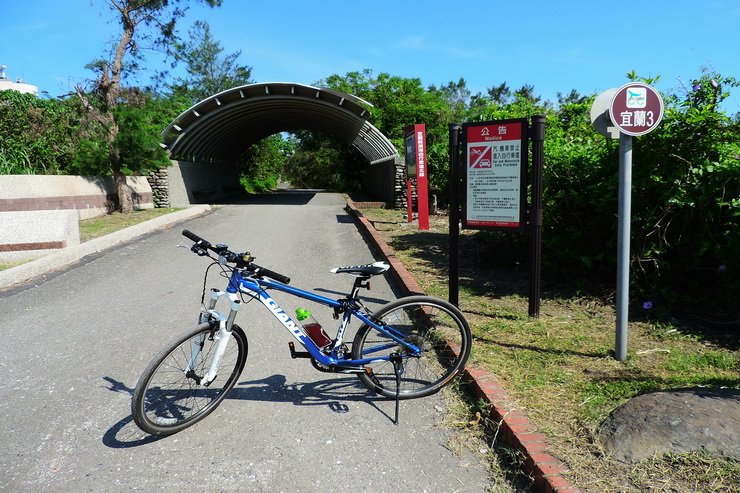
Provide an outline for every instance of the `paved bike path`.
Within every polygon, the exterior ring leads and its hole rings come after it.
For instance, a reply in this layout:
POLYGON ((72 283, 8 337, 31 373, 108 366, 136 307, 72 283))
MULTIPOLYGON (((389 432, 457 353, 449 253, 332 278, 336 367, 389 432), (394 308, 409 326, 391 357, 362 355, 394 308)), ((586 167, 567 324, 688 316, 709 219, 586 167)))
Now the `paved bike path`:
MULTIPOLYGON (((450 433, 437 426, 445 402, 438 396, 401 403, 401 426, 392 424, 393 402, 375 398, 352 376, 315 372, 307 360, 291 360, 287 347, 290 337, 262 307, 249 303, 236 319, 248 334, 250 351, 246 366, 231 396, 204 422, 173 436, 157 441, 139 431, 130 420, 130 392, 147 361, 172 337, 194 324, 206 261, 177 246, 190 243, 179 235, 185 227, 211 240, 250 250, 260 264, 290 276, 294 286, 345 293, 352 280, 327 272, 332 267, 373 261, 372 255, 344 209, 342 196, 331 194, 292 195, 267 199, 260 203, 226 207, 88 258, 86 262, 26 289, 0 293, 4 350, 0 355, 0 412, 4 418, 0 423, 0 491, 323 491, 334 489, 357 491, 484 491, 488 483, 486 466, 473 454, 453 455, 446 446, 450 433)), ((367 294, 369 306, 378 306, 394 297, 387 283, 378 279, 367 294)), ((287 310, 294 310, 300 301, 277 293, 274 298, 287 310)), ((334 322, 326 310, 314 309, 318 319, 333 328, 334 322)), ((214 271, 208 285, 223 287, 223 281, 214 271)))

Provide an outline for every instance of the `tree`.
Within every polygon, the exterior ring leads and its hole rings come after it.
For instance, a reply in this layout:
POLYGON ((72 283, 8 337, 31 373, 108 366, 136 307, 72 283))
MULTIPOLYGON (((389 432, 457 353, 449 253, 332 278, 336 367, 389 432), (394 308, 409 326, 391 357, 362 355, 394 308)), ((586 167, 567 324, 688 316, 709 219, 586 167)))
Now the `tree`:
POLYGON ((365 160, 356 149, 350 146, 333 136, 318 132, 300 131, 295 134, 297 142, 295 152, 286 159, 284 169, 285 175, 292 185, 302 188, 318 188, 341 191, 356 191, 361 189, 363 176, 367 165, 365 160))
POLYGON ((274 134, 251 146, 245 154, 240 158, 240 164, 243 168, 240 177, 241 184, 248 193, 262 193, 272 191, 277 187, 278 181, 283 173, 285 162, 293 153, 294 141, 283 139, 282 134, 274 134))
POLYGON ((488 94, 493 101, 494 102, 499 105, 504 105, 508 103, 511 95, 511 91, 506 82, 503 82, 497 86, 493 86, 487 89, 488 94))
POLYGON ((427 130, 427 145, 430 182, 432 188, 446 189, 448 162, 446 151, 448 143, 448 125, 453 114, 451 104, 463 101, 469 94, 464 79, 449 83, 441 89, 425 89, 419 78, 404 78, 383 73, 373 77, 372 70, 366 69, 361 72, 350 72, 344 76, 333 75, 316 84, 356 95, 372 103, 369 121, 388 137, 398 149, 403 149, 404 128, 415 123, 425 123, 427 130))
MULTIPOLYGON (((185 15, 187 8, 182 6, 185 0, 107 0, 108 6, 117 18, 120 30, 108 58, 95 61, 89 65, 98 75, 93 84, 93 92, 87 94, 79 84, 76 91, 85 111, 86 120, 92 131, 101 135, 107 164, 113 175, 120 211, 127 213, 133 211, 132 190, 126 183, 123 161, 119 144, 120 123, 117 117, 116 107, 122 102, 122 80, 125 68, 127 72, 131 73, 137 70, 145 49, 157 46, 167 48, 175 39, 176 22, 185 15)), ((210 6, 219 6, 222 0, 201 0, 210 6)))
POLYGON ((193 103, 230 88, 251 83, 251 67, 240 65, 236 62, 241 54, 241 50, 224 55, 223 48, 218 41, 213 38, 209 24, 204 21, 198 20, 189 31, 187 40, 174 44, 174 55, 177 62, 185 64, 188 77, 178 78, 172 86, 174 92, 187 95, 193 103))
POLYGON ((447 85, 437 88, 433 86, 428 87, 430 92, 440 91, 444 95, 451 114, 449 117, 450 122, 455 122, 463 120, 468 109, 468 102, 471 97, 471 91, 467 87, 465 79, 461 77, 457 82, 450 81, 447 85))

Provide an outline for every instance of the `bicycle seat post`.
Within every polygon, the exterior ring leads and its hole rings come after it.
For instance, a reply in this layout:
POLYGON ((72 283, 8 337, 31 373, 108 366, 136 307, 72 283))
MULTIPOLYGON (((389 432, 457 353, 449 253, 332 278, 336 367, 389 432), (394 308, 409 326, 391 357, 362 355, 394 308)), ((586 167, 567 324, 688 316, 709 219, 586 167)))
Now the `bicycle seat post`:
POLYGON ((370 285, 369 280, 370 276, 361 276, 355 278, 350 296, 349 298, 353 300, 357 300, 359 291, 362 288, 370 289, 370 285))

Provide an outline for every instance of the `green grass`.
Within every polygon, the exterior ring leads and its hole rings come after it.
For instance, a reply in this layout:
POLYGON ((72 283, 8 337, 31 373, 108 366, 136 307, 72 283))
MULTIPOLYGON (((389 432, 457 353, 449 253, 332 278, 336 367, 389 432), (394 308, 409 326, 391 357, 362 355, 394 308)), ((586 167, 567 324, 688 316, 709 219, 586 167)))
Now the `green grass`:
POLYGON ((137 224, 179 210, 172 208, 155 208, 135 211, 129 214, 124 214, 116 212, 103 216, 80 221, 80 241, 85 242, 137 224))
POLYGON ((29 261, 27 260, 24 260, 20 261, 8 262, 0 263, 0 271, 12 268, 25 263, 29 261))
MULTIPOLYGON (((735 340, 725 333, 710 332, 698 324, 672 319, 666 322, 649 319, 638 309, 632 311, 633 318, 629 325, 629 357, 623 362, 614 360, 615 314, 613 303, 596 294, 561 295, 555 288, 543 291, 539 319, 528 318, 527 282, 528 270, 511 262, 494 265, 490 244, 492 235, 463 230, 461 240, 460 271, 460 306, 470 323, 474 338, 471 362, 485 367, 498 377, 539 430, 550 437, 553 450, 570 469, 572 481, 586 491, 696 491, 706 487, 708 491, 737 491, 740 464, 736 461, 694 454, 658 457, 637 465, 628 465, 609 460, 600 447, 597 434, 598 425, 613 410, 631 398, 645 392, 695 386, 740 388, 740 361, 735 340)), ((425 292, 446 299, 448 295, 447 217, 432 217, 430 231, 422 232, 402 218, 403 211, 384 209, 367 209, 362 211, 413 274, 425 292)))

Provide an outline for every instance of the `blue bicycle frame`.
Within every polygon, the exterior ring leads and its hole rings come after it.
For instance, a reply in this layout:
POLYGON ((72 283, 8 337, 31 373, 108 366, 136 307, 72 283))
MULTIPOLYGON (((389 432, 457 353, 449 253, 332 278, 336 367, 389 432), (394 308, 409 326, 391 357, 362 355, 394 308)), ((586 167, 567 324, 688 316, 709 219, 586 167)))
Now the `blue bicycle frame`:
POLYGON ((308 352, 313 359, 325 366, 349 370, 361 370, 364 364, 381 361, 390 361, 390 355, 372 357, 371 354, 399 346, 406 348, 401 357, 417 357, 422 353, 420 348, 404 340, 404 335, 390 326, 373 322, 370 315, 362 311, 356 301, 351 298, 340 300, 332 299, 269 279, 243 276, 241 270, 233 269, 226 292, 213 290, 211 312, 219 296, 228 296, 232 301, 232 307, 228 319, 232 324, 239 306, 237 301, 239 292, 262 303, 308 352), (343 313, 342 320, 328 355, 321 350, 304 331, 301 325, 295 323, 290 317, 268 293, 267 289, 273 289, 333 308, 338 313, 343 313), (346 331, 353 315, 361 321, 391 339, 395 343, 386 343, 365 349, 363 356, 370 357, 359 359, 350 359, 339 353, 346 331))

